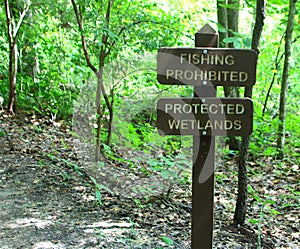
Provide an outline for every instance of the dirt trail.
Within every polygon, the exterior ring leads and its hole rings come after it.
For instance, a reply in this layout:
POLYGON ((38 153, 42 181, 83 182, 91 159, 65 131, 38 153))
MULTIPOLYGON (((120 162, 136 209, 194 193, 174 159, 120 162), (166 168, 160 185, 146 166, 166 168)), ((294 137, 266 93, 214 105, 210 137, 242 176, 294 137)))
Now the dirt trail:
MULTIPOLYGON (((143 199, 133 199, 102 192, 103 206, 97 205, 94 194, 93 184, 81 168, 73 151, 69 128, 47 122, 47 120, 37 120, 33 117, 9 117, 1 115, 0 120, 0 249, 16 249, 20 248, 31 249, 100 249, 104 248, 113 249, 129 249, 133 248, 152 249, 170 248, 183 249, 190 249, 190 223, 191 217, 190 196, 186 194, 180 198, 167 200, 160 196, 155 196, 147 201, 143 199), (74 165, 79 165, 77 169, 74 165)), ((230 220, 222 201, 224 189, 216 189, 217 194, 215 209, 215 229, 214 248, 247 249, 257 248, 257 236, 252 229, 235 229, 230 226, 230 220)), ((263 245, 265 249, 282 248, 298 249, 293 243, 286 247, 275 247, 275 241, 270 235, 263 245)), ((229 199, 233 197, 234 190, 226 189, 229 199)), ((181 189, 180 194, 187 192, 181 189)), ((223 185, 228 188, 232 186, 223 185)))
POLYGON ((57 248, 61 249, 118 248, 189 248, 184 246, 181 238, 185 237, 189 238, 189 228, 184 224, 179 228, 181 232, 185 230, 182 235, 178 235, 178 231, 174 233, 177 237, 172 246, 167 246, 160 236, 169 234, 173 232, 173 227, 165 224, 164 216, 174 208, 159 209, 160 201, 148 207, 152 210, 143 209, 144 214, 141 213, 141 208, 131 199, 116 196, 112 197, 109 193, 102 192, 103 206, 98 205, 94 195, 93 185, 89 178, 84 174, 84 170, 72 166, 79 164, 72 149, 72 140, 68 127, 62 127, 58 124, 51 124, 46 120, 39 120, 32 117, 16 117, 0 116, 0 232, 0 249, 12 249, 21 248, 36 249, 57 248), (154 211, 156 218, 151 217, 154 211))
POLYGON ((122 227, 132 226, 127 222, 111 224, 111 219, 106 219, 107 213, 96 207, 92 190, 89 186, 89 182, 75 171, 64 163, 49 159, 53 153, 53 147, 59 153, 58 142, 63 134, 55 129, 43 132, 30 124, 23 125, 21 120, 7 118, 1 120, 0 153, 0 249, 33 248, 111 248, 110 241, 114 242, 116 247, 115 238, 118 232, 123 233, 122 227))

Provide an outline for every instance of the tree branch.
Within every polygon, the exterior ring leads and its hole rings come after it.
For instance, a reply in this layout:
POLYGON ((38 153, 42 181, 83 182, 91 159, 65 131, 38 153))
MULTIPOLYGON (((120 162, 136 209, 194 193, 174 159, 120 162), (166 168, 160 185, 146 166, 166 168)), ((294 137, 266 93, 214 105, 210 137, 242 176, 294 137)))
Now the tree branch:
POLYGON ((91 62, 90 57, 88 53, 88 50, 86 40, 84 34, 83 28, 81 15, 78 10, 77 6, 75 2, 75 0, 71 0, 73 7, 76 18, 78 25, 81 36, 82 46, 84 54, 88 67, 90 67, 92 71, 96 74, 97 73, 97 69, 96 68, 91 62))
POLYGON ((266 15, 266 1, 262 0, 258 0, 260 1, 257 1, 256 14, 256 20, 253 32, 252 41, 252 42, 251 46, 253 50, 257 51, 258 55, 259 54, 260 40, 264 24, 264 22, 266 15))
POLYGON ((112 2, 112 0, 108 0, 108 4, 105 16, 106 26, 107 32, 104 32, 103 31, 102 38, 102 44, 99 56, 99 68, 103 67, 104 66, 104 62, 105 58, 109 55, 110 51, 110 49, 107 51, 106 52, 108 45, 108 37, 109 39, 108 32, 110 25, 110 17, 112 2))
POLYGON ((16 38, 20 28, 26 15, 29 10, 31 3, 30 1, 29 1, 27 6, 22 13, 20 17, 16 27, 15 28, 14 32, 13 37, 16 38))
POLYGON ((284 38, 284 34, 281 38, 279 47, 278 47, 274 63, 275 65, 275 70, 276 70, 273 74, 273 75, 269 88, 268 88, 265 100, 263 107, 262 113, 262 117, 264 117, 267 106, 267 104, 271 91, 272 88, 274 83, 275 83, 277 72, 279 70, 279 66, 282 59, 283 59, 284 53, 279 57, 280 53, 280 50, 282 42, 284 38))
POLYGON ((14 38, 13 40, 13 31, 14 29, 12 21, 10 9, 9 2, 8 0, 5 0, 5 6, 6 16, 8 37, 10 47, 12 46, 14 38))

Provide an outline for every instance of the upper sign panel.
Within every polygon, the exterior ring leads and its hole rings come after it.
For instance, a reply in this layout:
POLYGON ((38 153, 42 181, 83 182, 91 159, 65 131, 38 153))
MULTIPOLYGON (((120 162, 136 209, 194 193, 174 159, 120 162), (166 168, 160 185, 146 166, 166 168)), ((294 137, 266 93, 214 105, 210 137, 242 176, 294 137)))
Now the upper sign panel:
POLYGON ((235 86, 250 86, 254 84, 256 80, 256 72, 257 54, 254 50, 236 49, 204 48, 160 48, 158 54, 157 68, 158 74, 158 82, 163 84, 182 85, 192 85, 235 86))

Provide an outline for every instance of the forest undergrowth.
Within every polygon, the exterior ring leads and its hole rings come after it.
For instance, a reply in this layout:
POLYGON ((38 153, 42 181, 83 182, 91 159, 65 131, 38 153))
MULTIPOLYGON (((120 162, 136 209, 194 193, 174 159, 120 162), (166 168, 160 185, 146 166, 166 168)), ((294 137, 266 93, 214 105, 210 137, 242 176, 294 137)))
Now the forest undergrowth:
MULTIPOLYGON (((33 115, 25 115, 9 116, 2 113, 0 119, 0 200, 0 249, 31 248, 161 248, 190 248, 191 212, 191 184, 174 184, 169 194, 164 190, 161 194, 138 196, 123 195, 94 180, 98 177, 90 174, 77 158, 71 127, 65 122, 56 122, 33 115)), ((215 207, 214 248, 267 248, 298 249, 300 244, 299 231, 299 165, 290 160, 280 161, 270 157, 255 157, 251 154, 248 164, 249 186, 248 211, 246 225, 241 227, 232 226, 237 188, 237 178, 236 157, 224 156, 216 170, 215 191, 215 207)), ((143 151, 136 151, 129 153, 123 149, 119 149, 114 152, 125 160, 116 160, 111 157, 102 159, 102 163, 114 169, 116 179, 121 179, 125 175, 134 175, 138 178, 151 178, 143 173, 149 162, 135 160, 143 151), (134 162, 134 170, 128 162, 134 162)))

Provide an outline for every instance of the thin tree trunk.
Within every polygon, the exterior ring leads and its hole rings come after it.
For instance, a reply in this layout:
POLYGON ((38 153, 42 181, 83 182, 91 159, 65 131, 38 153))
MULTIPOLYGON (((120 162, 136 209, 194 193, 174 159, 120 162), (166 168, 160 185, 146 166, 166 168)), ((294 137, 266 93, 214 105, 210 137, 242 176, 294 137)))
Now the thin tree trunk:
POLYGON ((5 0, 6 21, 7 23, 7 33, 9 45, 9 69, 8 73, 9 77, 9 94, 7 110, 10 113, 14 113, 16 108, 17 107, 13 105, 16 103, 16 98, 15 93, 16 95, 16 74, 17 50, 16 41, 14 36, 15 24, 12 15, 10 5, 8 0, 5 0))
POLYGON ((17 102, 16 82, 17 77, 18 59, 18 53, 17 46, 14 42, 12 46, 10 49, 10 53, 9 60, 10 60, 9 65, 9 91, 8 108, 8 112, 10 113, 14 113, 16 112, 17 102))
POLYGON ((222 8, 222 4, 226 4, 226 0, 217 0, 217 7, 218 23, 227 31, 223 32, 219 32, 219 47, 225 47, 225 45, 223 42, 224 39, 228 37, 228 32, 227 13, 227 9, 223 7, 222 8))
MULTIPOLYGON (((246 166, 247 162, 248 152, 250 141, 250 136, 246 136, 242 138, 241 148, 238 163, 239 170, 238 177, 238 192, 236 205, 234 217, 234 225, 242 225, 244 224, 247 211, 247 198, 248 194, 247 185, 247 168, 246 166)), ((266 3, 266 0, 257 0, 256 11, 256 19, 252 39, 252 49, 259 53, 260 38, 264 24, 266 3)), ((252 87, 245 87, 245 92, 244 96, 247 97, 252 98, 252 87)))
POLYGON ((95 99, 96 105, 96 125, 97 123, 96 131, 96 142, 95 155, 95 159, 96 163, 98 160, 99 162, 100 156, 101 135, 102 119, 103 115, 101 105, 101 87, 103 84, 103 67, 96 73, 97 77, 97 84, 96 101, 95 99))
POLYGON ((277 144, 278 154, 279 158, 282 158, 284 154, 285 135, 286 125, 286 108, 288 92, 288 80, 289 76, 290 62, 292 42, 292 37, 294 26, 294 18, 296 10, 296 4, 297 0, 290 0, 290 9, 288 17, 287 27, 285 37, 285 56, 283 72, 282 78, 280 98, 279 113, 279 118, 278 135, 277 144))
MULTIPOLYGON (((239 29, 239 12, 240 0, 228 0, 228 4, 231 5, 235 6, 235 8, 228 8, 227 11, 228 32, 228 37, 233 37, 235 36, 234 33, 238 33, 239 29)), ((224 87, 225 95, 227 97, 239 97, 239 88, 237 87, 227 86, 229 87, 224 87)), ((229 47, 234 48, 234 44, 230 42, 229 47)))
MULTIPOLYGON (((240 0, 228 0, 227 3, 229 5, 236 6, 233 8, 228 8, 226 9, 227 17, 227 25, 228 31, 227 33, 228 37, 233 37, 235 36, 234 32, 238 34, 239 28, 239 12, 240 0)), ((229 86, 224 86, 224 93, 225 97, 239 97, 239 87, 229 86)), ((227 138, 227 144, 229 145, 229 149, 239 151, 240 149, 240 142, 238 138, 236 137, 231 136, 227 138)), ((234 46, 232 42, 230 45, 229 43, 229 47, 234 48, 234 46)))
POLYGON ((30 6, 30 1, 27 6, 25 6, 23 11, 20 16, 19 19, 18 23, 16 25, 15 22, 14 17, 13 17, 10 5, 9 0, 4 0, 5 8, 6 19, 7 29, 7 34, 9 45, 9 73, 8 71, 9 77, 9 90, 8 107, 7 109, 9 113, 13 113, 16 112, 17 104, 17 97, 16 86, 17 76, 18 62, 18 58, 17 39, 20 28, 28 11, 30 6))
MULTIPOLYGON (((101 71, 101 75, 100 73, 101 78, 98 82, 98 89, 102 92, 105 102, 106 105, 109 111, 109 126, 106 143, 108 145, 110 145, 111 131, 111 127, 113 120, 113 114, 112 105, 107 95, 103 82, 103 69, 105 64, 105 60, 108 55, 109 55, 110 51, 111 50, 106 51, 106 49, 109 45, 108 38, 109 38, 107 34, 103 32, 102 39, 102 43, 105 47, 101 47, 101 50, 99 56, 99 71, 101 71)), ((107 29, 109 29, 110 25, 111 10, 113 2, 112 0, 108 0, 107 3, 107 8, 105 18, 106 22, 105 24, 107 29)), ((100 130, 98 131, 102 127, 98 126, 97 129, 97 141, 100 142, 100 137, 98 137, 100 134, 100 130)), ((100 144, 97 144, 98 149, 99 149, 98 153, 100 153, 100 144)))
MULTIPOLYGON (((71 0, 74 11, 81 36, 82 47, 87 64, 89 68, 93 71, 97 78, 97 84, 96 101, 95 99, 96 105, 96 125, 97 123, 96 132, 96 137, 95 160, 98 161, 100 157, 101 134, 102 122, 101 94, 103 94, 106 103, 109 109, 110 105, 109 100, 107 103, 107 98, 104 87, 103 82, 103 73, 105 62, 105 58, 110 54, 106 50, 108 46, 108 38, 107 34, 103 34, 102 39, 102 43, 103 45, 99 54, 99 60, 98 69, 92 64, 88 50, 88 46, 84 35, 84 31, 82 21, 82 14, 79 10, 75 2, 75 0, 71 0)), ((108 5, 106 15, 106 23, 108 29, 109 27, 110 17, 110 13, 112 1, 108 0, 108 5)))
POLYGON ((113 126, 114 112, 113 113, 114 98, 114 94, 112 90, 111 99, 112 97, 110 104, 109 109, 108 107, 109 111, 109 116, 108 131, 106 144, 109 146, 111 145, 112 130, 113 126))
POLYGON ((263 106, 262 115, 264 117, 266 110, 268 101, 271 91, 272 88, 276 80, 277 72, 279 70, 279 66, 282 58, 283 58, 283 56, 282 54, 279 58, 280 52, 280 48, 284 37, 283 36, 280 40, 279 47, 278 47, 274 63, 275 65, 275 70, 276 70, 273 74, 273 75, 269 88, 268 88, 264 104, 263 106))

